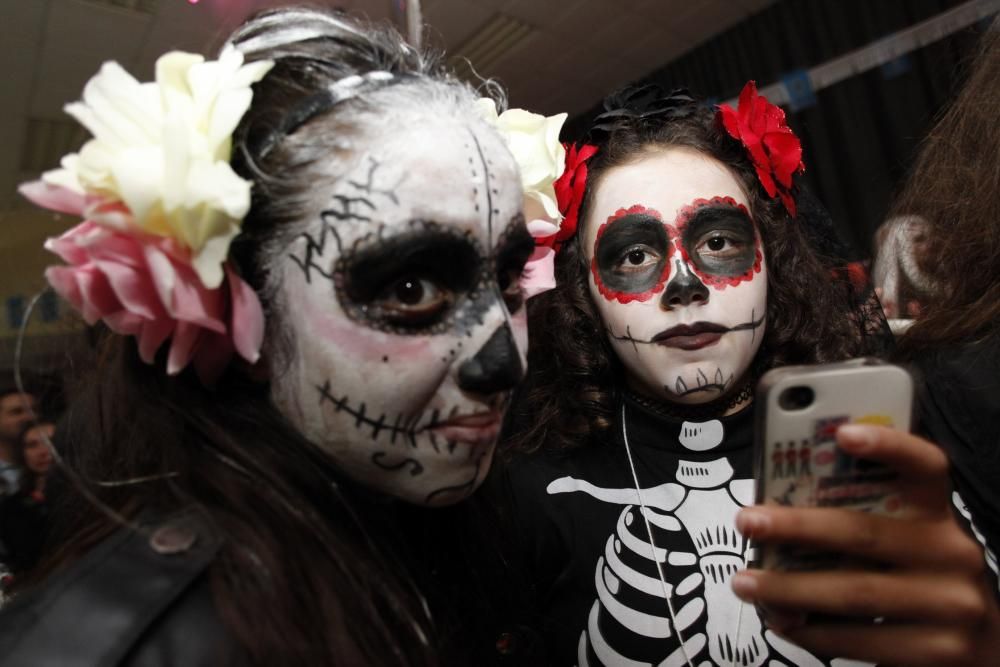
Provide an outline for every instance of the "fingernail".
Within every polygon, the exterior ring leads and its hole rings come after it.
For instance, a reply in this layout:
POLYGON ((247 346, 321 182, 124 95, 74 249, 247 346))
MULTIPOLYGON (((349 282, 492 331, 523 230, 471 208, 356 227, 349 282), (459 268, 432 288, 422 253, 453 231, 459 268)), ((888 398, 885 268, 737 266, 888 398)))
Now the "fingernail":
POLYGON ((733 575, 731 582, 732 589, 739 598, 745 601, 752 601, 753 598, 758 588, 758 583, 756 577, 752 574, 746 571, 740 571, 733 575))
POLYGON ((859 424, 846 424, 838 428, 837 435, 838 445, 852 452, 858 453, 863 452, 871 448, 875 443, 878 436, 877 431, 870 426, 859 424))
POLYGON ((743 509, 737 514, 736 521, 736 525, 737 529, 743 536, 752 538, 761 536, 769 526, 770 520, 768 516, 756 510, 748 509, 743 509))

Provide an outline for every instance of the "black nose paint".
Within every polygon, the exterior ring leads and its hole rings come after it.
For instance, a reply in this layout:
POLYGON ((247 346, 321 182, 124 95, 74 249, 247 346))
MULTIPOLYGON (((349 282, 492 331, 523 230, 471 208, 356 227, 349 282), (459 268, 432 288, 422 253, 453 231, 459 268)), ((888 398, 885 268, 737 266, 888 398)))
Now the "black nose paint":
POLYGON ((701 280, 678 260, 675 260, 676 274, 669 280, 660 303, 666 308, 690 305, 693 301, 707 301, 709 297, 708 289, 701 280))
POLYGON ((463 390, 479 394, 489 395, 513 388, 523 376, 524 369, 509 325, 505 324, 497 329, 481 349, 470 359, 461 364, 458 374, 458 385, 463 390))

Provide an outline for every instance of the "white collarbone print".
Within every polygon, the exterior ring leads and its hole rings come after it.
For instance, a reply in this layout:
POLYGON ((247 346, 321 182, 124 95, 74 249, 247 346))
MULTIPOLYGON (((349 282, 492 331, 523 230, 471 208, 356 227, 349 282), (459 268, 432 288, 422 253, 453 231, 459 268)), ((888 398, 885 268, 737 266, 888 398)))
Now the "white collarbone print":
MULTIPOLYGON (((632 488, 601 488, 579 478, 561 477, 547 486, 547 494, 581 492, 605 503, 623 506, 614 533, 608 537, 603 555, 597 560, 595 578, 597 596, 579 640, 578 667, 590 666, 588 647, 603 665, 614 667, 710 665, 747 667, 789 665, 808 667, 825 664, 802 649, 788 643, 764 628, 755 608, 739 600, 731 590, 730 579, 752 556, 748 542, 734 529, 737 510, 753 502, 753 479, 735 479, 732 465, 725 456, 702 461, 679 460, 674 481, 648 487, 632 488), (663 658, 653 662, 631 658, 629 648, 650 643, 656 641, 663 658), (657 563, 663 568, 663 582, 657 572, 657 563)), ((706 453, 722 444, 725 434, 722 422, 716 420, 700 423, 684 422, 678 438, 687 451, 706 453)), ((852 664, 846 661, 833 661, 840 667, 852 664)))

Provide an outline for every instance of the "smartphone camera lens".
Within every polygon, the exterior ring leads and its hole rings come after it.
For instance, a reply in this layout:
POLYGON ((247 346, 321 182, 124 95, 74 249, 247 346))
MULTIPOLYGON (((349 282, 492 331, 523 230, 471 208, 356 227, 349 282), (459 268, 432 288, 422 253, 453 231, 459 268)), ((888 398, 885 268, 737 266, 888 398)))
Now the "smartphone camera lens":
POLYGON ((783 409, 791 411, 802 410, 809 407, 814 402, 815 396, 813 389, 807 386, 793 386, 783 391, 778 398, 778 403, 783 409))

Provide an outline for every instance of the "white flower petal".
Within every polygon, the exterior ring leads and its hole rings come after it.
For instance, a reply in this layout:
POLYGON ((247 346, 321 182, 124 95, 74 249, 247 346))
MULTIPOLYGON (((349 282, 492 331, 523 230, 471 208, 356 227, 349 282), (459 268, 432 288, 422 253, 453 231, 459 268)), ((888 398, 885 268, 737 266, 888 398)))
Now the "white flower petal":
POLYGON ((81 184, 77 175, 78 154, 73 153, 65 155, 60 162, 61 168, 44 172, 42 176, 42 180, 50 185, 62 187, 81 194, 86 193, 82 184, 81 184))
POLYGON ((239 233, 239 228, 235 225, 231 225, 227 234, 214 237, 204 244, 201 249, 192 255, 192 266, 206 288, 213 289, 220 285, 224 276, 223 265, 226 259, 231 241, 239 233))
POLYGON ((94 135, 77 154, 66 156, 60 169, 45 173, 44 182, 86 195, 95 195, 100 203, 99 222, 104 225, 132 224, 148 233, 172 238, 193 254, 199 274, 209 287, 216 287, 222 279, 221 265, 249 207, 251 183, 238 177, 228 164, 232 134, 252 101, 251 85, 262 78, 274 64, 270 60, 243 65, 243 55, 229 45, 215 61, 206 62, 202 56, 180 52, 167 53, 156 62, 156 83, 139 83, 116 63, 108 63, 85 85, 82 101, 68 105, 65 109, 94 135))
POLYGON ((525 192, 525 202, 533 201, 541 206, 546 217, 555 220, 561 219, 557 201, 555 196, 554 189, 550 185, 547 192, 541 189, 538 189, 525 192))
POLYGON ((215 102, 206 128, 207 148, 208 153, 216 159, 229 161, 230 156, 231 137, 240 120, 246 112, 250 105, 252 97, 252 91, 248 88, 229 91, 220 95, 215 102))
POLYGON ((112 168, 112 173, 120 199, 130 210, 138 226, 149 231, 147 219, 158 206, 161 199, 159 190, 164 177, 164 164, 162 152, 158 147, 143 147, 120 152, 117 156, 112 168))

